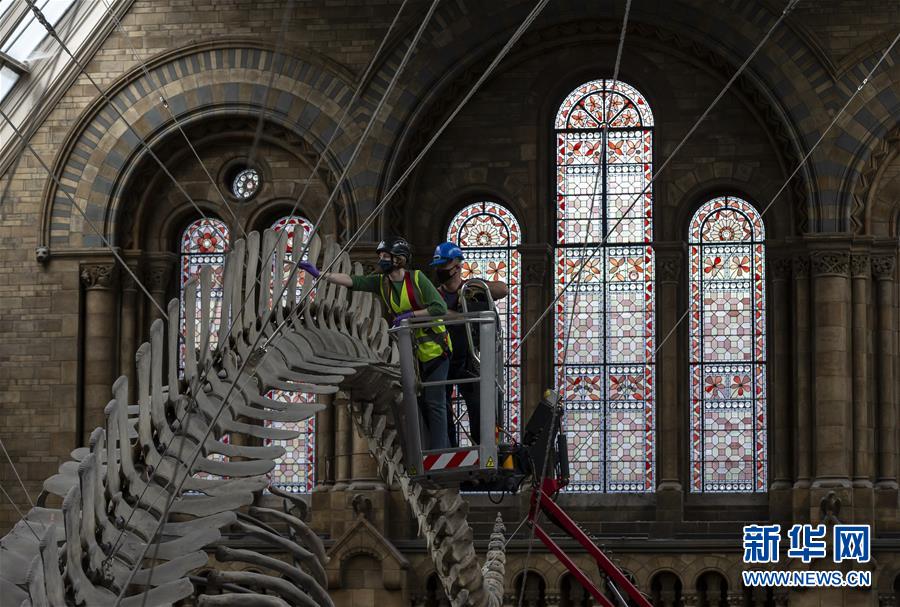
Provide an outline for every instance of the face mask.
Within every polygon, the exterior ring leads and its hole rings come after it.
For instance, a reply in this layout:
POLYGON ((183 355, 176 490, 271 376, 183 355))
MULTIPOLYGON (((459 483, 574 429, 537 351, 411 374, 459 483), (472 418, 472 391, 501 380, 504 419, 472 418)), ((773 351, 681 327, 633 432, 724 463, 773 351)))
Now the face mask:
POLYGON ((448 281, 452 278, 454 274, 452 270, 442 269, 436 269, 436 276, 439 283, 444 283, 448 281))
POLYGON ((378 263, 378 267, 381 273, 385 274, 390 272, 394 269, 394 265, 392 260, 386 259, 379 259, 378 263))

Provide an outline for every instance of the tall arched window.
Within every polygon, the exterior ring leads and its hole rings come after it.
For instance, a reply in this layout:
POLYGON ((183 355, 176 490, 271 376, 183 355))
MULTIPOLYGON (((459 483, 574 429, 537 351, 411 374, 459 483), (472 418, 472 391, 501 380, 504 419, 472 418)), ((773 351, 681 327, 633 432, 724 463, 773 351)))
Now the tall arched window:
POLYGON ((557 386, 567 403, 565 427, 568 437, 573 491, 640 492, 653 490, 655 462, 654 403, 654 305, 652 233, 652 192, 647 188, 652 176, 652 114, 648 103, 636 89, 620 81, 592 80, 571 91, 560 107, 555 119, 556 151, 556 294, 573 282, 556 306, 554 343, 557 386))
POLYGON ((759 213, 746 201, 733 197, 717 197, 703 204, 694 215, 689 228, 690 259, 690 361, 691 411, 691 490, 695 492, 748 492, 765 491, 767 461, 766 430, 765 302, 764 229, 759 213))
MULTIPOLYGON (((285 490, 297 493, 303 493, 311 491, 314 485, 315 445, 315 417, 299 422, 272 422, 273 427, 300 431, 299 438, 284 442, 286 453, 282 458, 276 461, 276 466, 270 475, 273 484, 285 490)), ((288 282, 288 278, 293 266, 295 252, 293 248, 295 230, 303 230, 303 238, 297 242, 305 244, 312 230, 312 223, 302 216, 285 216, 272 223, 271 229, 279 233, 286 232, 281 238, 288 240, 283 275, 283 285, 279 286, 273 285, 273 298, 288 282)), ((314 395, 304 393, 273 390, 266 395, 274 400, 297 403, 311 402, 315 400, 314 395)), ((300 287, 305 276, 304 272, 298 272, 297 290, 295 294, 284 293, 283 301, 292 296, 296 300, 300 295, 300 287)))
MULTIPOLYGON (((221 319, 225 255, 229 249, 229 230, 224 222, 216 218, 202 218, 194 221, 184 229, 181 236, 180 252, 180 279, 179 283, 180 315, 179 374, 183 374, 185 354, 186 319, 185 310, 185 287, 188 281, 199 276, 202 267, 209 266, 212 270, 212 283, 210 309, 210 334, 209 344, 210 350, 216 347, 221 319)), ((200 290, 198 281, 196 304, 196 319, 201 317, 201 303, 200 290)), ((216 478, 204 473, 195 473, 198 478, 216 478)), ((199 332, 195 337, 195 344, 202 344, 199 332)), ((208 458, 222 460, 223 456, 212 454, 208 458)), ((226 435, 218 438, 226 443, 230 440, 226 435)))
MULTIPOLYGON (((184 287, 188 281, 199 274, 202 267, 207 266, 212 267, 212 291, 210 315, 211 333, 209 343, 211 350, 217 344, 221 315, 223 292, 223 279, 225 254, 228 250, 229 231, 227 225, 221 220, 214 218, 200 218, 188 225, 182 232, 180 248, 180 276, 179 291, 181 304, 180 311, 181 342, 180 347, 180 368, 183 367, 184 355, 185 318, 184 309, 184 287)), ((199 318, 201 301, 198 283, 197 318, 199 318)), ((201 343, 199 334, 196 338, 196 344, 201 343)))
POLYGON ((508 209, 494 202, 486 201, 468 205, 457 214, 450 223, 446 238, 463 249, 466 257, 463 266, 463 278, 479 278, 487 280, 506 282, 509 288, 509 296, 496 302, 503 325, 505 339, 506 381, 505 417, 507 430, 515 437, 519 426, 520 404, 520 366, 521 354, 516 347, 520 338, 520 273, 519 252, 516 248, 521 242, 521 234, 518 222, 508 209))

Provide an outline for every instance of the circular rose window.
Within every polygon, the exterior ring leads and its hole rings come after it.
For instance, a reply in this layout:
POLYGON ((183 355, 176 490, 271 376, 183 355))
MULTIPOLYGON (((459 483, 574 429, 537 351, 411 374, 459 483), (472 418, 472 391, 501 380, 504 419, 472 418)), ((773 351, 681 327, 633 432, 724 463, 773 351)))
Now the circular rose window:
POLYGON ((258 191, 260 186, 260 176, 257 170, 250 168, 246 168, 238 172, 235 176, 231 186, 233 195, 237 198, 243 200, 248 200, 254 196, 258 191))

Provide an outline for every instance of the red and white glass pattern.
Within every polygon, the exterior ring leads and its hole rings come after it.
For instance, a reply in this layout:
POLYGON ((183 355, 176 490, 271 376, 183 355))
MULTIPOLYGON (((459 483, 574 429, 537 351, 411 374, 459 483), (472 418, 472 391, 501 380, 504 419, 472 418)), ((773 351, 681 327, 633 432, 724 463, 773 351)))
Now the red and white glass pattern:
MULTIPOLYGON (((521 333, 520 307, 521 296, 519 251, 515 248, 521 243, 521 231, 517 220, 507 208, 495 202, 486 201, 470 204, 457 213, 450 223, 446 238, 463 249, 465 256, 462 273, 464 279, 474 278, 505 282, 510 290, 508 296, 495 302, 500 315, 505 342, 506 378, 504 407, 505 429, 516 438, 520 424, 521 396, 520 374, 521 354, 517 346, 521 333)), ((465 414, 459 423, 464 427, 469 427, 465 414)), ((459 403, 454 403, 455 414, 460 415, 459 403)), ((464 436, 460 436, 461 444, 466 444, 464 436)))
MULTIPOLYGON (((227 225, 221 220, 213 218, 201 218, 188 225, 182 233, 180 249, 180 281, 179 286, 180 304, 180 315, 179 374, 183 373, 185 353, 185 339, 186 331, 184 301, 184 288, 188 281, 199 275, 202 268, 208 265, 212 270, 212 284, 210 308, 210 321, 211 333, 209 341, 210 350, 216 347, 221 317, 223 294, 223 281, 225 254, 229 247, 229 233, 227 225)), ((196 305, 196 319, 201 317, 201 301, 198 282, 196 305)), ((201 343, 198 323, 198 331, 194 338, 198 348, 201 343)), ((208 455, 209 459, 224 460, 222 455, 208 455)), ((215 478, 202 472, 194 475, 201 478, 215 478)), ((228 435, 218 438, 227 444, 228 435)))
MULTIPOLYGON (((228 249, 228 227, 223 221, 213 218, 202 218, 191 223, 182 233, 180 251, 180 320, 181 336, 179 369, 183 368, 184 354, 185 321, 184 306, 184 287, 189 280, 199 275, 202 267, 209 266, 212 270, 212 287, 210 311, 210 325, 212 329, 209 342, 210 348, 214 349, 217 343, 221 314, 223 291, 223 280, 225 253, 228 249)), ((196 316, 199 320, 201 301, 198 282, 197 310, 196 316)), ((199 331, 195 338, 195 344, 200 345, 199 331)))
MULTIPOLYGON (((270 474, 271 483, 284 490, 296 493, 310 492, 314 485, 315 445, 315 417, 299 422, 272 422, 271 427, 300 431, 300 437, 287 441, 274 441, 283 445, 286 451, 285 455, 276 462, 276 466, 270 474)), ((277 220, 271 227, 277 233, 286 232, 281 238, 287 238, 287 245, 282 276, 283 284, 276 289, 272 284, 270 297, 275 297, 277 293, 286 287, 294 260, 293 256, 294 232, 299 229, 303 230, 303 237, 300 242, 305 244, 311 233, 313 225, 306 218, 299 216, 286 216, 277 220)), ((277 390, 271 390, 266 396, 274 400, 293 403, 301 403, 314 402, 314 396, 310 394, 277 390)), ((300 288, 305 277, 305 272, 298 272, 297 290, 294 296, 295 300, 301 296, 300 288)), ((281 302, 286 303, 288 294, 284 293, 281 302)))
POLYGON ((767 463, 766 412, 766 349, 764 227, 759 213, 746 201, 733 197, 717 197, 698 208, 690 225, 690 367, 691 423, 691 491, 696 492, 760 492, 766 490, 767 463))
MULTIPOLYGON (((269 477, 272 484, 286 491, 294 493, 307 493, 313 490, 315 479, 315 416, 300 422, 272 422, 268 425, 275 428, 300 431, 299 438, 286 441, 266 441, 269 443, 282 444, 286 451, 285 455, 276 462, 276 467, 270 472, 269 477)), ((298 404, 316 402, 313 394, 272 390, 266 395, 273 400, 298 404)))
POLYGON ((556 304, 554 332, 556 383, 566 402, 565 430, 568 436, 572 480, 568 490, 584 492, 646 492, 654 489, 655 456, 654 383, 654 266, 652 220, 652 113, 644 97, 631 86, 618 81, 594 80, 577 87, 564 101, 556 116, 557 219, 555 288, 557 294, 574 282, 556 304))

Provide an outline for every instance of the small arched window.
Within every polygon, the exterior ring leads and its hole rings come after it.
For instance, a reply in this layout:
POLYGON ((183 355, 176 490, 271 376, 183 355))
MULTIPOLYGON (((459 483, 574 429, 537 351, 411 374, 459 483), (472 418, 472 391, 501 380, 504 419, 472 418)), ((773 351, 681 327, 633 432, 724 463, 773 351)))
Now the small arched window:
MULTIPOLYGON (((518 221, 507 208, 495 202, 485 201, 468 205, 456 214, 450 223, 447 234, 447 240, 453 242, 463 249, 465 257, 462 273, 464 279, 474 278, 505 282, 510 290, 508 296, 497 301, 496 305, 501 318, 505 343, 506 377, 506 392, 504 417, 507 431, 517 437, 521 407, 520 380, 521 353, 517 348, 521 336, 520 309, 521 293, 519 252, 516 247, 521 244, 521 233, 518 221)), ((464 417, 460 419, 460 427, 469 427, 464 417)))
MULTIPOLYGON (((273 427, 298 431, 300 434, 298 438, 283 442, 286 452, 282 458, 276 461, 276 466, 270 474, 272 483, 282 489, 296 493, 305 493, 311 491, 315 482, 315 416, 300 422, 272 422, 273 427)), ((295 261, 294 255, 300 251, 293 251, 295 230, 302 230, 302 238, 296 242, 306 244, 314 225, 303 216, 284 216, 272 224, 271 229, 278 233, 285 232, 280 238, 288 240, 283 275, 283 285, 279 286, 272 285, 272 298, 287 285, 289 276, 295 261)), ((314 395, 304 393, 273 390, 266 394, 271 399, 285 402, 300 403, 316 402, 314 395)), ((305 276, 304 272, 298 271, 297 290, 295 294, 284 293, 282 302, 293 296, 295 302, 300 296, 300 287, 305 276)))
MULTIPOLYGON (((179 367, 183 369, 184 357, 185 316, 184 309, 184 288, 188 281, 200 274, 201 268, 208 266, 212 268, 212 290, 210 314, 211 333, 209 343, 211 349, 216 347, 221 317, 223 290, 223 279, 225 255, 229 248, 229 230, 224 222, 215 218, 201 218, 190 223, 181 233, 180 250, 180 280, 179 285, 181 342, 180 346, 179 367)), ((201 302, 198 282, 197 316, 199 319, 201 302)), ((201 343, 199 334, 195 343, 201 343)))
POLYGON ((574 89, 560 105, 554 124, 556 163, 556 243, 555 294, 567 289, 555 306, 554 355, 557 388, 567 403, 565 427, 569 437, 569 455, 572 477, 568 490, 598 492, 652 492, 655 468, 654 389, 655 308, 652 209, 653 116, 645 98, 633 87, 621 81, 593 80, 574 89))
POLYGON ((690 262, 690 307, 691 491, 696 492, 760 492, 766 490, 767 462, 766 422, 765 235, 761 217, 754 207, 740 198, 723 196, 708 201, 696 211, 689 228, 690 262))

